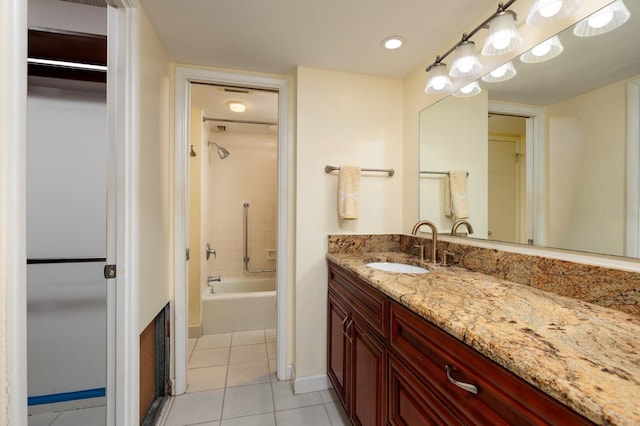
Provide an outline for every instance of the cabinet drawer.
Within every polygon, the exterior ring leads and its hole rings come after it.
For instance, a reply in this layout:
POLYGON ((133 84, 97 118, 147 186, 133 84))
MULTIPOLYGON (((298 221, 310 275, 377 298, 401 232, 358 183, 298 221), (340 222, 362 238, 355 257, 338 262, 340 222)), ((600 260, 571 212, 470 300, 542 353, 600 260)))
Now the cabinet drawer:
POLYGON ((390 347, 393 353, 421 378, 429 388, 434 390, 445 400, 459 412, 464 419, 461 423, 484 424, 591 424, 589 421, 476 351, 397 303, 391 301, 390 312, 390 347), (461 388, 452 383, 447 376, 447 365, 452 379, 477 386, 477 394, 461 388))
POLYGON ((388 309, 389 303, 386 296, 374 288, 335 264, 329 263, 329 289, 334 292, 343 299, 346 304, 352 309, 353 315, 363 322, 380 336, 384 341, 388 335, 388 309))

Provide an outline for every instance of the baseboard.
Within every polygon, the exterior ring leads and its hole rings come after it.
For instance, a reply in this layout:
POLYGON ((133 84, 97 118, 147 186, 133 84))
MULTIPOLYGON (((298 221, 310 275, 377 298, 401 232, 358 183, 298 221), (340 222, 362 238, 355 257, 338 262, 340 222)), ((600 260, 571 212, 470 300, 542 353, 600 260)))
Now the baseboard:
POLYGON ((294 379, 294 393, 298 394, 324 390, 331 388, 331 384, 327 375, 320 375, 316 376, 310 376, 298 378, 294 379))
POLYGON ((201 327, 201 325, 194 325, 192 326, 188 326, 188 338, 198 338, 202 336, 201 327))

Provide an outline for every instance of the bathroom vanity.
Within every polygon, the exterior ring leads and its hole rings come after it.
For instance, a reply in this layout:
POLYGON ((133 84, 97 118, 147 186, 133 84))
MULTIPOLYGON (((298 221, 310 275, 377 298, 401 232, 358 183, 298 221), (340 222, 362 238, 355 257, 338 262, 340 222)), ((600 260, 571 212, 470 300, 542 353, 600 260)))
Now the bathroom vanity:
POLYGON ((331 241, 328 255, 328 374, 353 424, 371 425, 396 424, 640 424, 640 363, 638 339, 640 335, 640 318, 623 313, 459 267, 446 268, 428 265, 430 272, 422 274, 384 272, 365 265, 370 262, 395 262, 425 266, 418 258, 402 250, 397 238, 380 237, 380 244, 356 238, 335 251, 331 241))

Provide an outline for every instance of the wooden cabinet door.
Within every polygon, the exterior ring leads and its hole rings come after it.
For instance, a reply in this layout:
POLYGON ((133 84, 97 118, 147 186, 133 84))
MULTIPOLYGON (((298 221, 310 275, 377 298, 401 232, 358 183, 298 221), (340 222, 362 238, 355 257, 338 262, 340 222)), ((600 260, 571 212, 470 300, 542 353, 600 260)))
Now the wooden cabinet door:
POLYGON ((328 327, 327 331, 328 335, 327 360, 328 375, 338 396, 346 408, 348 405, 347 397, 348 373, 348 342, 346 334, 346 327, 350 319, 346 310, 333 294, 330 291, 328 301, 328 327))
POLYGON ((385 345, 366 327, 359 325, 357 321, 351 321, 347 332, 351 339, 350 343, 351 349, 350 394, 351 404, 350 411, 353 424, 367 426, 380 426, 386 424, 386 383, 387 359, 385 345))

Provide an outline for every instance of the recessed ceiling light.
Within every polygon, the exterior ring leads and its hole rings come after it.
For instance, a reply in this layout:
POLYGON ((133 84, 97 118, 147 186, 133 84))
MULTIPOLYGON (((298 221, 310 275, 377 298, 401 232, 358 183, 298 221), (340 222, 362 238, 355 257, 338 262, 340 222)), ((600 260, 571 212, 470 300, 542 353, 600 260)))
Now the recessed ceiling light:
POLYGON ((225 103, 231 111, 236 112, 244 112, 246 109, 246 105, 240 101, 229 101, 225 103))
POLYGON ((404 42, 403 38, 399 36, 391 36, 382 41, 382 45, 387 49, 391 50, 396 49, 402 46, 404 42))

